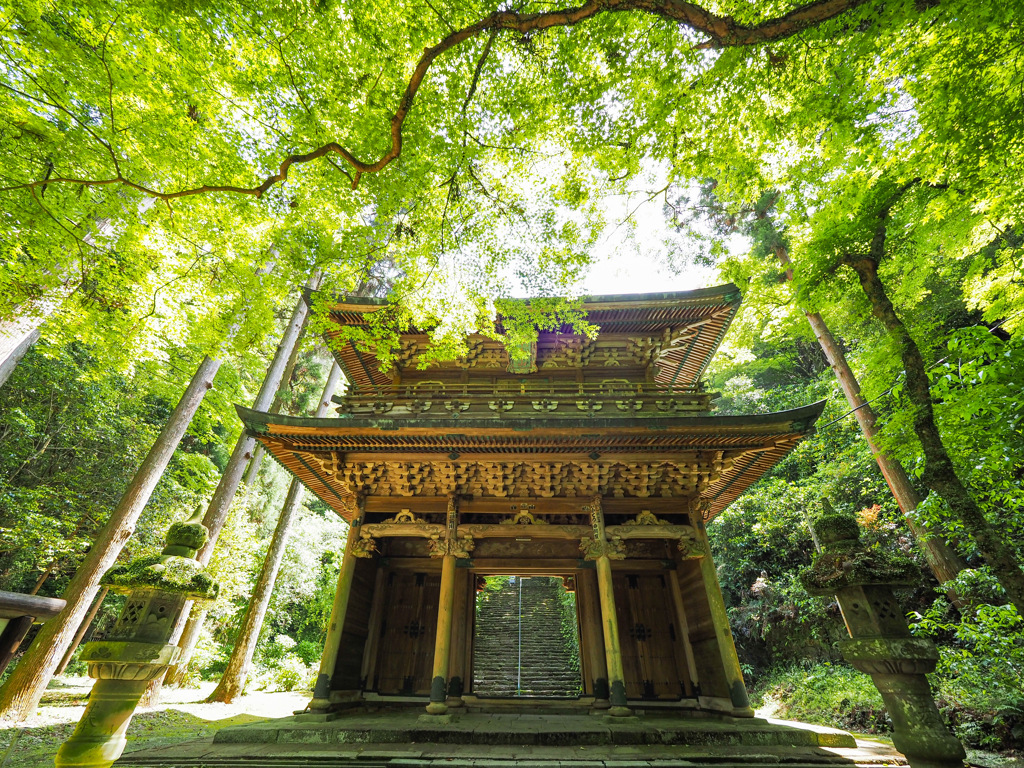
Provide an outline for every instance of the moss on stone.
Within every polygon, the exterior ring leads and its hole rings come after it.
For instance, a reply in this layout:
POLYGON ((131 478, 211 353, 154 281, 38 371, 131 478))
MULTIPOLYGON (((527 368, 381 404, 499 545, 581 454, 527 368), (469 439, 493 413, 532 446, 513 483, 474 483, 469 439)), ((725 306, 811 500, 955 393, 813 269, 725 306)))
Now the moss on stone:
POLYGON ((901 553, 884 549, 878 542, 870 546, 856 545, 851 546, 845 539, 830 545, 815 557, 812 566, 801 573, 800 580, 809 593, 817 595, 834 594, 838 589, 856 585, 887 584, 896 586, 914 584, 920 580, 919 570, 912 561, 901 553))
POLYGON ((203 547, 208 539, 208 531, 202 524, 185 521, 173 523, 169 528, 166 540, 168 546, 183 546, 197 551, 203 547))
POLYGON ((205 571, 199 563, 190 558, 162 555, 137 558, 126 565, 116 566, 107 571, 100 582, 118 591, 129 591, 136 588, 145 587, 184 594, 193 599, 215 599, 219 592, 219 586, 205 571))
POLYGON ((812 524, 819 543, 823 546, 843 542, 859 542, 860 530, 857 521, 852 515, 831 512, 818 517, 812 524))

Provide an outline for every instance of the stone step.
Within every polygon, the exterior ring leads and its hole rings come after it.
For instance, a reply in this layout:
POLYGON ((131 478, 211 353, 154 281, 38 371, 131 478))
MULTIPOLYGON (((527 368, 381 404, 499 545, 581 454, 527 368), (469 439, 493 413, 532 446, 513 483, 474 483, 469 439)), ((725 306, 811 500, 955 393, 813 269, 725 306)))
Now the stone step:
MULTIPOLYGON (((762 720, 688 715, 684 712, 654 713, 638 708, 634 719, 580 714, 497 714, 492 710, 430 719, 419 706, 405 710, 352 710, 325 721, 295 717, 226 727, 210 739, 151 748, 122 756, 115 768, 380 768, 638 768, 739 768, 743 766, 785 766, 789 768, 893 768, 907 765, 905 760, 883 744, 863 742, 858 746, 849 734, 818 726, 762 720)), ((529 704, 518 707, 518 712, 553 711, 553 705, 532 709, 529 704)))
MULTIPOLYGON (((572 755, 548 759, 504 760, 500 758, 399 757, 376 759, 368 759, 360 754, 332 757, 319 754, 315 757, 249 758, 243 757, 221 758, 200 758, 194 761, 184 761, 180 758, 153 757, 136 762, 128 755, 114 765, 137 768, 250 768, 524 768, 566 768, 567 764, 578 765, 582 768, 668 768, 713 766, 717 768, 745 768, 749 766, 778 766, 780 761, 777 755, 750 755, 731 757, 709 756, 705 757, 683 756, 675 758, 644 758, 636 756, 623 760, 612 759, 600 761, 589 758, 584 760, 572 755)), ((841 765, 859 768, 892 768, 892 763, 868 762, 851 762, 845 759, 823 760, 810 755, 801 760, 799 756, 787 757, 784 764, 788 768, 818 768, 841 765)), ((362 752, 385 751, 389 745, 368 744, 362 752)))

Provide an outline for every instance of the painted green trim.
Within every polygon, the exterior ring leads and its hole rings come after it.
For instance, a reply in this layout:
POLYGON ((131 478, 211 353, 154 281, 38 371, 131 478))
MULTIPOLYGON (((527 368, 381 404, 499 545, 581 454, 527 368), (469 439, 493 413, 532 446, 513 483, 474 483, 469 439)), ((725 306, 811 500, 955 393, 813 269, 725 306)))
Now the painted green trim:
POLYGON ((756 453, 739 472, 724 486, 715 492, 715 497, 719 497, 739 479, 744 476, 747 471, 762 457, 756 453))
MULTIPOLYGON (((597 430, 612 430, 627 427, 642 427, 655 433, 674 427, 703 427, 714 428, 777 425, 781 432, 794 432, 806 434, 823 411, 826 401, 822 400, 806 406, 779 412, 764 414, 718 416, 691 416, 687 415, 641 419, 604 418, 600 417, 574 419, 546 420, 541 416, 523 419, 483 418, 463 421, 458 425, 459 435, 492 435, 495 428, 523 431, 551 428, 557 426, 559 430, 584 429, 591 435, 597 430)), ((453 425, 443 419, 399 418, 323 418, 301 417, 255 411, 244 406, 236 405, 236 411, 243 423, 252 433, 268 434, 268 426, 336 429, 340 427, 371 428, 400 431, 404 428, 431 428, 447 437, 453 425)), ((287 432, 276 432, 275 436, 285 435, 287 432)))
MULTIPOLYGON (((372 382, 374 378, 367 366, 363 356, 353 342, 349 341, 349 345, 352 349, 362 369, 368 380, 372 382)), ((348 378, 354 387, 358 388, 358 385, 353 378, 348 378)))
MULTIPOLYGON (((742 297, 739 289, 734 283, 726 283, 722 285, 686 291, 621 294, 590 295, 582 297, 582 302, 589 310, 615 308, 607 305, 627 304, 632 305, 645 305, 653 307, 676 306, 683 304, 694 304, 739 303, 742 297)), ((336 294, 330 298, 334 302, 332 311, 336 308, 342 310, 347 306, 364 308, 370 306, 385 307, 390 304, 387 300, 374 297, 346 296, 336 294)), ((303 298, 310 307, 314 291, 306 288, 303 292, 303 298)))
POLYGON ((697 374, 697 381, 701 378, 709 365, 712 358, 717 352, 739 309, 742 297, 738 294, 731 313, 722 327, 720 332, 704 362, 697 374))

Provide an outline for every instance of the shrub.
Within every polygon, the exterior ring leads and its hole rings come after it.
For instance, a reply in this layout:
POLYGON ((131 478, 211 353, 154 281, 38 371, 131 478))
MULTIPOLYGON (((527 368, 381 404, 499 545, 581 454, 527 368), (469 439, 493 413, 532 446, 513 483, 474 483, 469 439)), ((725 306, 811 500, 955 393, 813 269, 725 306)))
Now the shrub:
POLYGON ((967 745, 986 748, 1003 749, 1024 747, 1024 644, 1024 622, 1012 605, 980 605, 972 611, 968 610, 957 621, 945 598, 939 598, 925 614, 915 613, 912 630, 916 635, 944 641, 938 645, 940 658, 932 680, 938 706, 953 728, 954 733, 967 745))
POLYGON ((753 696, 754 705, 767 710, 771 716, 802 721, 868 733, 885 733, 891 730, 891 723, 884 709, 882 700, 869 677, 844 664, 835 664, 824 662, 808 668, 797 666, 772 670, 763 677, 753 696))
POLYGON ((302 640, 293 648, 293 653, 302 659, 307 665, 314 666, 319 665, 323 649, 323 645, 309 640, 302 640))
POLYGON ((258 689, 272 692, 302 690, 312 690, 316 675, 316 670, 307 664, 297 654, 289 653, 270 667, 266 667, 255 682, 258 689))

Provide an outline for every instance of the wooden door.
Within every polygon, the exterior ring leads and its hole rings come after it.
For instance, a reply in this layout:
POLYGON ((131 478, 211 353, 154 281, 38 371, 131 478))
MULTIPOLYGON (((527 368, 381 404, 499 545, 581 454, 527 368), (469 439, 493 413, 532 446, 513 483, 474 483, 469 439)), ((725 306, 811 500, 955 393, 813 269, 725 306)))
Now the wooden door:
POLYGON ((380 694, 429 694, 431 678, 440 588, 440 573, 432 573, 392 570, 385 576, 385 594, 380 639, 380 652, 375 671, 374 687, 380 694))
POLYGON ((613 573, 613 580, 627 698, 632 699, 679 699, 684 691, 678 660, 681 656, 681 640, 666 576, 661 574, 643 574, 613 573))

